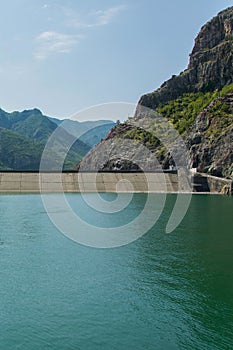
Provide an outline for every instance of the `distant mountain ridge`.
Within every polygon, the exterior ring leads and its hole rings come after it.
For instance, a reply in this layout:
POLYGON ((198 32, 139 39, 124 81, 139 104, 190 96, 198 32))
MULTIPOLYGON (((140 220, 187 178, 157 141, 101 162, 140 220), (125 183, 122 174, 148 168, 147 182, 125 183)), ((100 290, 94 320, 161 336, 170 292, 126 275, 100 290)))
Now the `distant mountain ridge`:
POLYGON ((106 120, 86 121, 80 122, 75 120, 69 119, 62 120, 54 118, 49 118, 50 120, 58 125, 62 125, 63 128, 72 135, 79 139, 83 142, 87 144, 91 147, 95 146, 97 144, 105 137, 109 130, 115 126, 117 124, 110 120, 106 120))
POLYGON ((35 108, 31 110, 25 110, 21 112, 16 111, 11 113, 6 112, 0 108, 0 169, 5 170, 38 170, 40 165, 41 156, 45 146, 49 138, 61 123, 62 129, 56 145, 56 149, 51 150, 48 159, 47 170, 56 170, 60 161, 60 158, 66 151, 67 144, 74 143, 67 155, 64 165, 64 169, 72 169, 75 164, 85 156, 93 145, 101 140, 115 123, 108 121, 78 122, 70 120, 61 121, 55 118, 51 118, 44 116, 40 110, 35 108))
POLYGON ((1 109, 0 112, 0 127, 8 129, 16 132, 21 135, 26 136, 34 140, 44 143, 46 143, 48 138, 51 134, 56 128, 55 124, 48 119, 50 118, 45 117, 39 109, 25 110, 21 112, 16 111, 11 113, 7 113, 1 109))

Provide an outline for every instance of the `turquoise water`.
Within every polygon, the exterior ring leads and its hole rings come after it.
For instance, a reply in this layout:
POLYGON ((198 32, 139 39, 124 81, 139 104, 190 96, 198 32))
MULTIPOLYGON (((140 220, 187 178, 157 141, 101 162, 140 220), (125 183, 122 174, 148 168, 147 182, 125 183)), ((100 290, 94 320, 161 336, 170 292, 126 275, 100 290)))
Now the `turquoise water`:
MULTIPOLYGON (((71 241, 60 233, 50 221, 44 209, 39 195, 0 195, 0 202, 0 348, 6 350, 19 349, 28 350, 55 349, 53 350, 75 349, 127 349, 196 349, 201 350, 232 349, 233 339, 233 239, 232 220, 233 198, 210 195, 193 195, 190 208, 184 220, 172 234, 163 234, 176 196, 169 194, 164 212, 159 220, 147 234, 130 245, 114 249, 97 249, 85 247, 71 241)), ((140 205, 145 202, 145 195, 137 194, 130 205, 122 214, 122 221, 125 221, 140 209, 140 205)), ((70 202, 74 201, 79 206, 83 205, 78 193, 67 197, 70 202)), ((95 222, 101 221, 100 217, 83 209, 84 214, 95 222)), ((112 215, 110 222, 114 225, 118 224, 112 215)), ((102 219, 102 225, 107 225, 105 215, 102 219)))

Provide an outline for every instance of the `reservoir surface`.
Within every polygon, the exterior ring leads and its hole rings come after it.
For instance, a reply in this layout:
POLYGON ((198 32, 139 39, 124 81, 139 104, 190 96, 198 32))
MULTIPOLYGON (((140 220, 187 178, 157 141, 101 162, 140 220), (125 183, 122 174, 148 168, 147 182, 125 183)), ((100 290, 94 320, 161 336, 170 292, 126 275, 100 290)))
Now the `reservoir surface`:
MULTIPOLYGON (((165 207, 159 219, 147 233, 131 244, 113 249, 97 249, 81 245, 68 239, 50 221, 39 194, 1 194, 0 202, 0 348, 6 350, 18 349, 27 350, 79 350, 132 350, 176 350, 180 349, 215 350, 233 349, 233 198, 216 195, 193 195, 187 214, 179 226, 170 234, 164 233, 177 195, 169 194, 166 199, 165 207)), ((126 208, 120 212, 113 214, 99 213, 85 205, 80 194, 66 194, 67 200, 83 219, 99 227, 116 227, 124 224, 136 217, 143 208, 147 198, 146 194, 135 194, 126 208)), ((115 194, 104 194, 105 199, 110 201, 114 199, 115 194)), ((156 208, 159 196, 153 193, 156 208)), ((93 198, 96 194, 89 194, 93 198)))

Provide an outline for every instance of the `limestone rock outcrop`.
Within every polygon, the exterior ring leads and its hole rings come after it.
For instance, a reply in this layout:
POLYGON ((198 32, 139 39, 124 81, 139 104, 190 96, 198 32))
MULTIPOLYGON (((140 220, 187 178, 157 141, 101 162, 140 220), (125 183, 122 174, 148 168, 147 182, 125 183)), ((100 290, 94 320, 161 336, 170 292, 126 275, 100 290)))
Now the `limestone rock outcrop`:
POLYGON ((142 105, 154 109, 156 109, 160 103, 165 103, 180 96, 184 93, 191 92, 196 92, 202 90, 216 89, 231 83, 233 79, 233 6, 220 13, 201 28, 200 32, 195 40, 195 44, 190 57, 188 68, 178 76, 174 76, 170 79, 162 84, 160 88, 153 92, 142 96, 139 102, 139 106, 142 105))
MULTIPOLYGON (((133 120, 138 127, 140 121, 147 123, 147 131, 154 128, 156 117, 150 117, 150 110, 157 112, 161 106, 165 106, 170 102, 178 99, 176 107, 183 103, 187 111, 190 105, 185 105, 188 97, 192 107, 188 110, 193 111, 194 105, 202 93, 202 108, 190 119, 179 111, 176 113, 174 107, 171 122, 181 120, 184 127, 181 131, 177 128, 185 142, 189 153, 190 167, 195 168, 199 171, 222 177, 232 178, 233 150, 233 69, 233 6, 221 12, 202 27, 195 41, 187 69, 178 76, 174 76, 162 84, 160 88, 153 92, 142 96, 138 104, 135 115, 130 121, 114 127, 102 142, 84 158, 80 165, 87 170, 93 170, 99 163, 99 170, 136 170, 135 160, 139 161, 146 170, 156 170, 157 164, 153 163, 152 151, 164 169, 174 167, 174 160, 172 156, 160 141, 152 138, 133 126, 133 120), (127 139, 140 142, 143 146, 149 147, 150 155, 146 156, 145 150, 138 153, 137 148, 123 146, 127 139), (107 145, 106 150, 112 149, 107 158, 103 158, 103 149, 107 145), (208 101, 206 105, 203 98, 203 94, 208 101), (123 139, 122 143, 118 142, 119 138, 123 139), (145 114, 145 108, 149 110, 145 114)), ((157 122, 157 128, 161 127, 157 122)))

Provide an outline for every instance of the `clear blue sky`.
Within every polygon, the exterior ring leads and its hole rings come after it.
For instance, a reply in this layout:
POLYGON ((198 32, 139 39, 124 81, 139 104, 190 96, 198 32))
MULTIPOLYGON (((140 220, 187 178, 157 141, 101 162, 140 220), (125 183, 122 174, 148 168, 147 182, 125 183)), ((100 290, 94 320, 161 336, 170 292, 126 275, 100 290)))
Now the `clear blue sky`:
POLYGON ((203 24, 223 9, 232 5, 232 0, 178 0, 174 1, 162 0, 84 0, 55 0, 9 0, 1 2, 0 41, 0 107, 8 111, 19 110, 37 107, 42 110, 44 114, 55 117, 66 118, 78 111, 96 104, 121 101, 136 103, 142 94, 156 89, 173 74, 177 74, 187 66, 188 56, 191 51, 195 37, 203 24))

